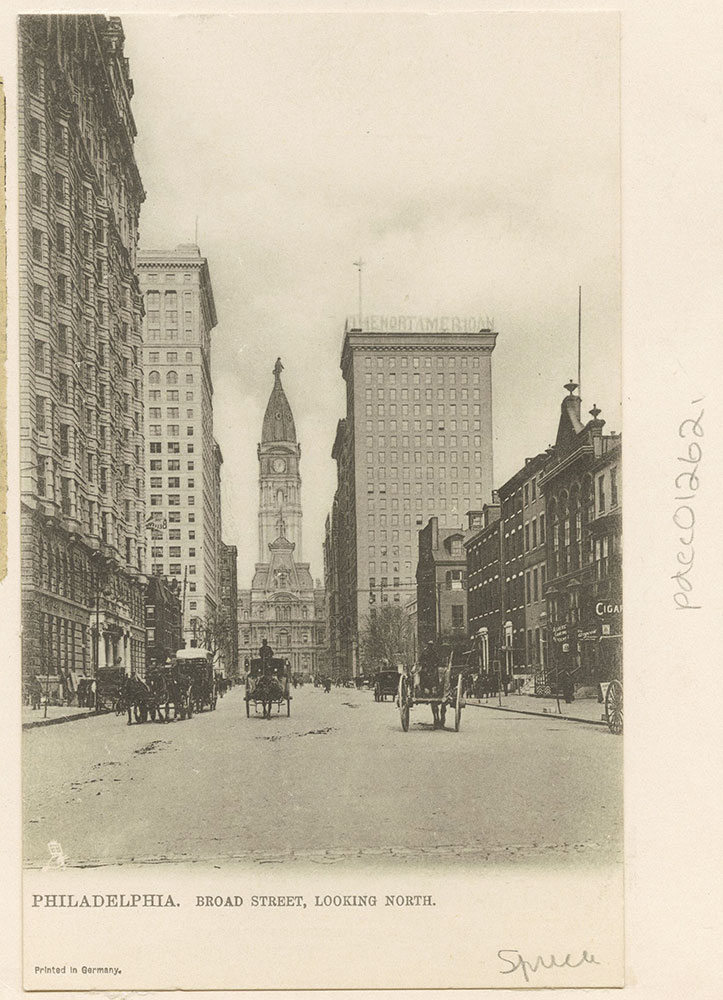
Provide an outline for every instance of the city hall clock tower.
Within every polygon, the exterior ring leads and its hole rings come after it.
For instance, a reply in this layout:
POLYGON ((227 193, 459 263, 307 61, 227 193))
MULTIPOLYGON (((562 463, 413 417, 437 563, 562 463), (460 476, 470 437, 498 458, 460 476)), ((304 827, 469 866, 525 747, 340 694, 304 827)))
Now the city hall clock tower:
POLYGON ((269 547, 278 537, 284 537, 293 544, 294 560, 298 562, 302 560, 302 531, 301 480, 299 472, 300 446, 297 442, 293 415, 281 382, 282 363, 278 358, 273 370, 274 382, 263 421, 262 438, 258 448, 260 497, 259 504, 259 562, 266 563, 269 559, 269 547))

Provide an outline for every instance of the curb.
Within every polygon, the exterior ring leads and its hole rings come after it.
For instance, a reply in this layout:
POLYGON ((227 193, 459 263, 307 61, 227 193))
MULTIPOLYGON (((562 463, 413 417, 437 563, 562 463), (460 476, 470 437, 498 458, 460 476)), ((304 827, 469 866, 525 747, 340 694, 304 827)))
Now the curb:
POLYGON ((87 713, 62 716, 50 719, 50 718, 41 719, 34 721, 22 723, 23 730, 70 722, 72 721, 105 715, 111 713, 96 711, 88 711, 87 713))
POLYGON ((467 699, 466 705, 498 711, 529 715, 549 719, 577 722, 607 728, 607 723, 601 720, 588 719, 579 717, 530 710, 496 705, 489 705, 467 699))

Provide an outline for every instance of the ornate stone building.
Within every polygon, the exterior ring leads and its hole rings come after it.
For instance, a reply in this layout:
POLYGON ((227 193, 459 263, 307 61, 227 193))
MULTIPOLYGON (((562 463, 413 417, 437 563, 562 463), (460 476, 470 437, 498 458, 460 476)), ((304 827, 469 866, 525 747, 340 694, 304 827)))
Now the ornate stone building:
POLYGON ((575 392, 578 385, 571 381, 565 387, 569 393, 563 400, 555 445, 539 481, 546 505, 547 528, 546 542, 547 576, 545 591, 548 620, 549 670, 553 676, 560 670, 569 670, 577 684, 593 685, 619 675, 622 664, 622 544, 621 436, 615 433, 603 434, 604 423, 595 404, 589 412, 590 419, 583 422, 581 415, 581 398, 575 392))
POLYGON ((136 130, 130 105, 133 92, 120 19, 101 15, 21 16, 19 26, 20 415, 23 642, 23 674, 70 672, 91 674, 97 665, 143 669, 145 653, 144 590, 145 519, 141 345, 142 300, 134 271, 140 207, 145 196, 132 149, 136 130))
POLYGON ((259 560, 250 590, 238 591, 239 657, 241 661, 257 655, 262 640, 266 638, 276 654, 290 659, 294 672, 312 676, 320 669, 326 645, 325 591, 318 581, 314 583, 308 563, 301 562, 302 517, 299 464, 301 449, 297 440, 293 415, 281 382, 282 363, 278 359, 273 371, 274 383, 263 420, 262 439, 258 447, 259 473, 259 560))

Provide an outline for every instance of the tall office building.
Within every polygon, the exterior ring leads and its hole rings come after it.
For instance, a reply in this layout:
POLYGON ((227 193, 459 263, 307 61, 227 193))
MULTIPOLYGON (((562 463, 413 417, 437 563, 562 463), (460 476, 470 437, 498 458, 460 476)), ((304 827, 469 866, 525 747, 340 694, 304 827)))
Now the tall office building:
POLYGON ((404 607, 414 595, 418 531, 431 516, 437 516, 440 529, 462 526, 468 509, 480 510, 492 495, 492 459, 491 360, 497 334, 487 329, 476 333, 374 332, 346 329, 340 362, 347 389, 347 418, 339 423, 332 455, 337 460, 338 480, 327 543, 334 549, 333 565, 339 591, 329 600, 337 615, 330 618, 331 647, 343 661, 335 669, 347 674, 358 673, 358 634, 364 618, 373 609, 396 604, 404 607))
POLYGON ((143 669, 145 652, 144 591, 145 498, 144 494, 141 335, 142 298, 134 272, 140 207, 145 196, 132 150, 136 132, 131 106, 133 91, 120 19, 98 15, 50 15, 19 17, 19 185, 21 526, 22 534, 23 657, 25 680, 36 674, 61 676, 72 691, 75 678, 106 666, 143 669))
POLYGON ((138 272, 145 303, 143 358, 145 382, 147 501, 152 533, 150 560, 150 573, 180 580, 184 611, 184 639, 187 646, 195 643, 217 611, 220 531, 220 469, 223 458, 213 435, 211 360, 211 333, 217 321, 208 263, 196 244, 180 245, 171 253, 138 253, 138 272))

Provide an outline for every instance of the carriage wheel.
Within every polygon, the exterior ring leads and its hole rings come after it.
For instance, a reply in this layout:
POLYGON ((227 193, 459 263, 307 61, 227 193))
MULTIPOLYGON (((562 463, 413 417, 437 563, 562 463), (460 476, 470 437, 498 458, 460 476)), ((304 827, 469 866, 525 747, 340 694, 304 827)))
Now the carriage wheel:
POLYGON ((458 678, 455 707, 455 731, 459 731, 461 723, 461 716, 463 704, 462 689, 462 684, 463 680, 461 672, 458 678))
POLYGON ((140 703, 135 703, 133 707, 133 713, 136 723, 140 723, 142 720, 142 707, 140 703))
POLYGON ((400 678, 399 689, 399 703, 400 719, 403 731, 407 732, 409 727, 410 701, 409 683, 407 677, 402 674, 400 678))
POLYGON ((446 715, 447 706, 445 702, 441 702, 440 707, 440 727, 443 728, 445 727, 446 715))
POLYGON ((623 684, 615 678, 610 684, 606 693, 605 704, 608 725, 611 732, 617 735, 623 734, 623 684))

